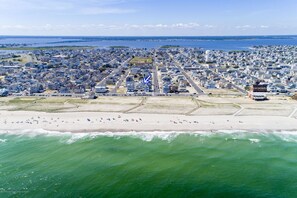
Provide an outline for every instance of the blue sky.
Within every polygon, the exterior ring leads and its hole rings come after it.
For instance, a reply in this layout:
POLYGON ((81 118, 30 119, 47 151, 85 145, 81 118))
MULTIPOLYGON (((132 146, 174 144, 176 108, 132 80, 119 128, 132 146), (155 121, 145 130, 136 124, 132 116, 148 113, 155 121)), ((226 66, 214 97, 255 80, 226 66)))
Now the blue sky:
POLYGON ((228 35, 266 35, 297 34, 297 0, 0 0, 0 35, 75 35, 98 36, 116 36, 120 35, 127 36, 183 36, 228 35))

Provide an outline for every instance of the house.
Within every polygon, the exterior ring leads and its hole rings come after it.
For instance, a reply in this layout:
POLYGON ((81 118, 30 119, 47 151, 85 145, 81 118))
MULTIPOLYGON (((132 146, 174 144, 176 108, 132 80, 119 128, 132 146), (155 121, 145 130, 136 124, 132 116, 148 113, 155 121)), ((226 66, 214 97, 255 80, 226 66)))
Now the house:
POLYGON ((44 92, 44 88, 43 88, 42 84, 36 83, 38 84, 33 84, 29 89, 31 94, 36 93, 40 93, 44 92))
POLYGON ((252 91, 255 92, 267 92, 268 83, 267 85, 267 83, 262 83, 264 82, 257 81, 252 87, 252 91))
POLYGON ((167 93, 166 94, 170 92, 170 83, 165 83, 163 86, 163 93, 167 93))
POLYGON ((99 85, 95 86, 95 92, 98 93, 107 93, 109 91, 107 87, 103 85, 99 85))
POLYGON ((8 92, 9 93, 7 89, 0 89, 0 97, 4 97, 8 96, 8 92))
POLYGON ((173 84, 171 85, 170 85, 169 89, 170 87, 170 93, 178 93, 178 86, 174 84, 173 84))
POLYGON ((115 77, 110 77, 106 80, 106 84, 111 85, 115 85, 118 79, 115 77))
POLYGON ((134 92, 135 90, 135 86, 134 81, 126 84, 127 90, 127 92, 134 92))
POLYGON ((167 73, 167 71, 168 71, 166 67, 163 67, 160 69, 161 73, 167 73))
POLYGON ((216 88, 216 83, 213 81, 209 81, 203 86, 207 89, 216 89, 217 87, 216 88))
POLYGON ((249 93, 249 97, 256 101, 265 100, 267 99, 267 95, 266 95, 268 91, 268 84, 263 82, 257 81, 252 87, 250 92, 249 93))
POLYGON ((183 83, 179 83, 178 90, 178 92, 185 92, 183 93, 190 92, 186 89, 186 85, 183 83))
POLYGON ((126 78, 126 82, 127 92, 134 92, 135 90, 135 82, 133 76, 129 76, 126 78))
POLYGON ((76 94, 84 94, 85 92, 86 91, 84 86, 82 85, 78 85, 73 88, 73 92, 76 94))

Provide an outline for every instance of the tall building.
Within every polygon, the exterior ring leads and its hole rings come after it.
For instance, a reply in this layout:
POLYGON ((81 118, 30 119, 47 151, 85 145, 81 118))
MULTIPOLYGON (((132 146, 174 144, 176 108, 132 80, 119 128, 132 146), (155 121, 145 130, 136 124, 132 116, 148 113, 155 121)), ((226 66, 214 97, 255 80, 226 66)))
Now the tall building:
POLYGON ((249 97, 253 99, 254 100, 258 101, 263 100, 267 100, 267 95, 268 89, 267 91, 268 84, 264 82, 258 81, 252 86, 252 87, 249 93, 249 97))

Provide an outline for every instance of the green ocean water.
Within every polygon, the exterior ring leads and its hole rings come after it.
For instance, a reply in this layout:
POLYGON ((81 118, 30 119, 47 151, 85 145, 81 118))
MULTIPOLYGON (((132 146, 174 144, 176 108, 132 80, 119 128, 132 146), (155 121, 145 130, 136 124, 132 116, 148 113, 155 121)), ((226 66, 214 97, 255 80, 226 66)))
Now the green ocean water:
POLYGON ((292 133, 245 133, 241 132, 233 133, 204 133, 188 134, 166 133, 140 133, 76 134, 44 133, 40 134, 33 131, 26 135, 17 132, 13 134, 0 133, 0 197, 154 197, 281 197, 297 197, 297 136, 292 133))

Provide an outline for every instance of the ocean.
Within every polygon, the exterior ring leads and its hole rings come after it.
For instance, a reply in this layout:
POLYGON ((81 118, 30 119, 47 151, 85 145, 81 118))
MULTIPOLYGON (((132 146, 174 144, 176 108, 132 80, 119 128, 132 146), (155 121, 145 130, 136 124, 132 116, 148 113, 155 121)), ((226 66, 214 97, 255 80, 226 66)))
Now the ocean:
POLYGON ((56 46, 93 46, 102 48, 106 48, 112 46, 125 46, 133 48, 158 48, 165 45, 177 45, 183 47, 202 48, 208 50, 224 50, 228 51, 233 50, 248 50, 251 46, 268 45, 297 45, 297 36, 216 36, 170 37, 82 37, 74 36, 70 37, 60 36, 47 37, 35 36, 0 36, 0 45, 7 44, 24 44, 35 47, 56 46))
POLYGON ((181 133, 173 132, 163 133, 159 132, 145 133, 100 133, 78 134, 51 132, 41 130, 27 131, 0 132, 0 197, 171 197, 242 197, 293 198, 297 197, 297 135, 292 132, 270 132, 252 133, 224 131, 213 133, 181 133))

